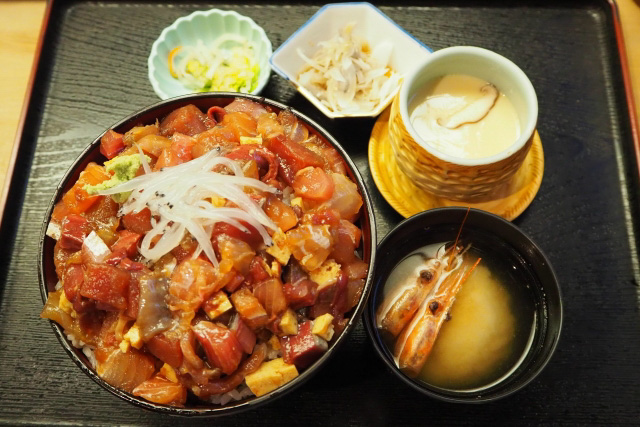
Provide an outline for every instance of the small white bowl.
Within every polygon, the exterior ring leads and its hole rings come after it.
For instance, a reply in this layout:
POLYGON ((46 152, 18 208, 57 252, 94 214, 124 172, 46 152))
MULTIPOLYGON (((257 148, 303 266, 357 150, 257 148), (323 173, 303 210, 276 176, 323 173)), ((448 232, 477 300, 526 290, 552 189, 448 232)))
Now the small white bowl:
POLYGON ((367 41, 373 47, 382 42, 391 42, 393 46, 390 62, 392 69, 404 76, 428 56, 432 50, 403 29, 372 4, 364 2, 328 4, 319 9, 309 20, 286 40, 271 56, 270 62, 274 71, 288 81, 303 95, 329 118, 350 117, 374 117, 380 114, 392 101, 400 85, 374 110, 360 113, 344 113, 331 111, 325 106, 310 92, 296 82, 298 73, 305 63, 297 52, 298 47, 309 57, 313 56, 319 42, 331 39, 349 24, 354 22, 353 36, 367 41))
POLYGON ((157 40, 153 43, 150 55, 148 59, 148 75, 152 86, 157 95, 163 100, 177 96, 185 95, 194 92, 172 76, 169 71, 168 60, 169 51, 178 46, 195 46, 198 40, 202 40, 206 46, 211 43, 219 37, 225 34, 236 34, 245 38, 255 46, 256 59, 260 67, 260 73, 257 88, 250 94, 260 94, 269 79, 271 69, 269 63, 269 59, 272 54, 272 46, 264 30, 251 19, 232 11, 224 11, 217 9, 212 9, 207 11, 197 11, 187 16, 179 18, 171 25, 164 29, 157 40))

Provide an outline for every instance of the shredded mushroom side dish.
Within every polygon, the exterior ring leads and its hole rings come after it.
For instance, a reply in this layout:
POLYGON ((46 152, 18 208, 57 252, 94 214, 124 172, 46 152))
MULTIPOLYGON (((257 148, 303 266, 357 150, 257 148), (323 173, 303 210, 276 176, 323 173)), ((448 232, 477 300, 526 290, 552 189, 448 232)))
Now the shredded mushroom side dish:
POLYGON ((388 65, 392 50, 392 44, 388 42, 378 44, 372 49, 367 41, 354 37, 353 32, 354 24, 349 24, 332 39, 318 43, 319 48, 310 58, 299 48, 297 52, 305 63, 297 78, 298 83, 312 93, 331 111, 346 113, 363 113, 372 111, 391 94, 401 81, 401 76, 388 65))

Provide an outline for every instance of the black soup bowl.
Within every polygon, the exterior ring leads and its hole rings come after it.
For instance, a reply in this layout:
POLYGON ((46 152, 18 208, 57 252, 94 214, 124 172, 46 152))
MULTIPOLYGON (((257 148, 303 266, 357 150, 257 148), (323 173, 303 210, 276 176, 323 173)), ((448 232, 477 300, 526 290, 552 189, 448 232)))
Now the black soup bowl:
MULTIPOLYGON (((223 405, 207 404, 199 401, 188 399, 184 407, 177 407, 153 403, 110 385, 97 374, 82 349, 75 347, 67 337, 62 327, 52 321, 52 327, 60 343, 77 366, 95 382, 121 399, 143 408, 167 414, 193 417, 203 416, 207 417, 227 415, 241 412, 269 402, 295 389, 316 373, 348 338, 364 309, 371 287, 376 249, 376 230, 371 200, 360 173, 345 151, 335 139, 319 125, 304 115, 280 103, 257 96, 233 93, 204 93, 177 97, 157 103, 133 114, 109 128, 123 134, 135 126, 152 124, 168 115, 171 111, 189 104, 193 104, 205 113, 212 106, 224 107, 237 98, 244 98, 268 106, 276 113, 283 110, 289 110, 314 134, 330 144, 339 152, 347 167, 348 176, 355 182, 362 197, 363 203, 357 224, 362 231, 362 238, 359 249, 361 258, 370 265, 362 293, 356 306, 344 315, 349 321, 340 335, 333 338, 327 351, 311 365, 300 372, 296 378, 280 387, 260 397, 251 396, 241 400, 229 402, 223 405)), ((58 281, 54 264, 54 250, 55 240, 45 234, 54 206, 77 180, 81 171, 91 162, 102 163, 106 160, 99 151, 102 133, 79 156, 63 177, 56 189, 44 219, 40 239, 38 269, 42 301, 46 301, 49 292, 53 292, 58 281)))
MULTIPOLYGON (((512 394, 526 386, 539 374, 549 361, 559 340, 563 315, 560 289, 554 272, 548 260, 539 247, 516 226, 500 217, 484 211, 457 207, 448 207, 426 211, 406 219, 393 229, 378 246, 377 259, 370 299, 364 317, 366 328, 377 352, 389 369, 402 381, 427 396, 449 402, 474 403, 490 402, 512 394), (470 252, 481 258, 479 265, 484 265, 489 270, 498 265, 505 267, 507 281, 513 291, 505 300, 512 319, 517 319, 519 314, 528 313, 523 322, 514 321, 515 326, 508 335, 514 344, 511 356, 502 359, 500 367, 484 377, 485 382, 465 385, 459 382, 452 386, 449 379, 469 372, 455 367, 459 360, 468 361, 474 359, 468 354, 474 354, 465 343, 482 333, 483 323, 473 313, 483 313, 480 309, 469 310, 468 300, 480 305, 484 301, 475 290, 475 300, 468 298, 458 307, 466 307, 470 332, 452 325, 461 312, 456 312, 455 300, 449 311, 444 313, 440 337, 447 326, 447 321, 452 319, 446 342, 437 356, 437 338, 421 373, 408 375, 399 369, 394 355, 401 354, 394 349, 397 342, 406 345, 401 331, 395 338, 383 324, 390 302, 399 301, 391 291, 393 284, 414 282, 424 267, 425 257, 411 257, 425 247, 437 247, 446 242, 454 242, 460 229, 459 246, 465 247, 471 243, 470 252), (408 282, 404 282, 402 269, 394 270, 402 262, 406 266, 409 259, 414 260, 407 272, 413 272, 408 282), (430 357, 436 357, 436 361, 429 367, 430 357), (433 371, 441 378, 433 382, 433 371), (522 332, 520 339, 516 331, 522 332)), ((438 303, 428 297, 416 313, 438 313, 438 303)), ((492 343, 473 350, 481 354, 492 347, 492 343)), ((488 279, 478 271, 478 276, 493 283, 493 271, 488 279)), ((406 329, 416 331, 416 323, 409 322, 406 329)), ((472 286, 479 290, 477 278, 472 286)), ((499 310, 491 310, 491 317, 499 310)), ((475 358, 482 363, 486 359, 475 358)), ((462 290, 458 295, 462 301, 462 290)))

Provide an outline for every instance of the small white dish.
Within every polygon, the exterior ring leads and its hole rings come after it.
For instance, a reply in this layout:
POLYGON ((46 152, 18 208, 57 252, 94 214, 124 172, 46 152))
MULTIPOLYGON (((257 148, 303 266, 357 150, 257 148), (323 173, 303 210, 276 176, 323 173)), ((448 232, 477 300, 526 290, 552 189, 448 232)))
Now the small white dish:
POLYGON ((272 46, 264 30, 251 19, 232 11, 224 11, 217 9, 213 9, 205 11, 197 11, 187 16, 179 18, 171 25, 164 29, 157 40, 153 44, 148 60, 148 77, 155 92, 162 100, 178 96, 193 93, 194 91, 186 87, 169 73, 168 57, 171 50, 178 46, 195 46, 199 39, 207 46, 219 37, 226 34, 235 34, 243 37, 255 46, 256 59, 260 67, 260 73, 257 88, 250 93, 255 95, 260 93, 268 81, 271 69, 269 59, 272 54, 272 46))
POLYGON ((312 93, 297 83, 297 75, 305 63, 297 52, 299 47, 308 57, 312 57, 320 41, 329 40, 350 24, 354 22, 353 35, 367 41, 372 48, 383 42, 390 42, 393 46, 389 64, 393 70, 404 76, 427 57, 433 51, 402 28, 372 4, 365 2, 345 3, 327 4, 321 8, 277 49, 271 57, 270 62, 274 71, 290 83, 322 112, 330 118, 349 117, 376 117, 390 104, 397 92, 400 85, 381 102, 375 110, 356 113, 346 113, 331 111, 312 93))

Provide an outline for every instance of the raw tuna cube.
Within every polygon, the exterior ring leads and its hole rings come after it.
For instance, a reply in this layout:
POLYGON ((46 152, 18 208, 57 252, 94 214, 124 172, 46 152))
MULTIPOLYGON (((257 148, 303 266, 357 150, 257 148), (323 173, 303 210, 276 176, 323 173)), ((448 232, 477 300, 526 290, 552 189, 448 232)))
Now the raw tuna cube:
POLYGON ((160 124, 160 131, 163 136, 170 136, 177 132, 191 136, 201 133, 211 127, 213 127, 213 121, 210 119, 195 106, 190 104, 172 111, 160 124))
POLYGON ((316 303, 317 293, 316 289, 317 287, 316 283, 308 279, 302 279, 295 284, 285 283, 283 289, 286 299, 292 309, 297 310, 304 307, 311 306, 316 303))
POLYGON ((303 369, 310 365, 327 351, 328 345, 326 341, 312 333, 312 321, 305 321, 299 325, 299 331, 297 335, 281 337, 280 342, 284 359, 286 363, 293 364, 300 369, 303 369))
POLYGON ((277 315, 286 310, 287 304, 280 279, 276 278, 270 278, 259 283, 254 287, 253 294, 255 295, 266 310, 269 316, 277 315))
POLYGON ((237 369, 243 354, 242 348, 235 336, 230 330, 220 325, 217 325, 207 321, 201 321, 192 327, 197 339, 203 347, 210 363, 215 366, 221 369, 223 373, 228 375, 232 373, 237 369))
POLYGON ((109 159, 111 159, 117 155, 121 151, 125 148, 123 140, 123 135, 112 130, 108 130, 105 134, 101 139, 100 149, 100 153, 109 159))
POLYGON ((129 291, 130 273, 118 268, 103 264, 87 264, 85 279, 81 287, 80 294, 85 297, 109 305, 114 308, 119 310, 123 310, 127 308, 127 299, 129 291))
POLYGON ((154 336, 148 341, 146 343, 146 347, 149 351, 149 352, 162 361, 175 368, 179 368, 182 364, 183 360, 183 354, 180 345, 180 339, 176 336, 171 336, 164 333, 161 333, 154 336))
POLYGON ((136 255, 137 251, 137 244, 141 236, 140 234, 127 230, 121 230, 119 234, 118 240, 112 245, 111 250, 114 252, 121 250, 125 252, 128 257, 132 257, 136 255))
POLYGON ((81 249, 84 240, 91 230, 87 219, 80 215, 75 214, 71 214, 62 221, 62 227, 61 236, 59 242, 61 248, 77 251, 81 249))
POLYGON ((246 288, 241 288, 232 294, 231 297, 232 302, 236 310, 249 327, 254 330, 265 325, 268 321, 267 313, 257 298, 246 288))
POLYGON ((250 354, 253 352, 254 347, 256 343, 256 336, 254 332, 243 322, 239 315, 235 314, 230 323, 230 329, 236 337, 242 348, 245 353, 250 354))
POLYGON ((65 271, 63 279, 64 292, 66 297, 69 301, 74 302, 76 298, 84 280, 84 270, 81 264, 71 264, 65 271))

